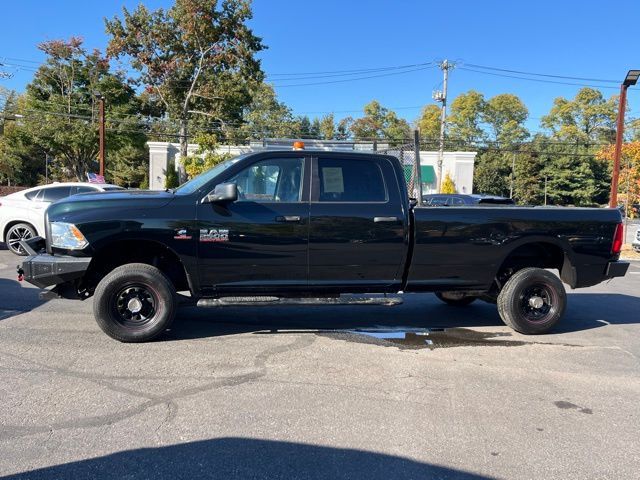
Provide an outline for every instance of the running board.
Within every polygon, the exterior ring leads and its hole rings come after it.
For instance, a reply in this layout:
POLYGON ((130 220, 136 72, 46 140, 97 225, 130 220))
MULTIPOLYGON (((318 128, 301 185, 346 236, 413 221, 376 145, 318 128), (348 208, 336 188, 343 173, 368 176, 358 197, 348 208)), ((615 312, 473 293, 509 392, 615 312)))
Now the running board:
POLYGON ((253 296, 249 297, 224 297, 216 299, 206 298, 198 300, 197 305, 199 307, 247 306, 258 306, 309 305, 332 305, 336 306, 343 305, 372 305, 393 306, 402 304, 403 300, 398 297, 341 297, 337 298, 333 297, 301 298, 284 298, 269 296, 253 296))

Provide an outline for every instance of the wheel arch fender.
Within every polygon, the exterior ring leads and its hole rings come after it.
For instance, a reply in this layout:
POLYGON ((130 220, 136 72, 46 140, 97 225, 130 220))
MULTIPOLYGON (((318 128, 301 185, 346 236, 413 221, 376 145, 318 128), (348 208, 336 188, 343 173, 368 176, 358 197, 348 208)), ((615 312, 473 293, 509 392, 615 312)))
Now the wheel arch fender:
POLYGON ((193 295, 196 288, 183 260, 177 252, 164 243, 157 240, 144 238, 133 238, 129 237, 101 243, 94 248, 91 261, 87 270, 88 284, 97 283, 96 279, 122 265, 129 263, 145 263, 159 268, 173 283, 177 290, 189 289, 193 295))
MULTIPOLYGON (((538 236, 529 236, 522 238, 510 243, 496 269, 494 273, 494 277, 498 276, 501 271, 507 266, 510 260, 514 258, 519 251, 523 251, 527 249, 532 249, 541 248, 552 254, 562 253, 562 257, 559 263, 552 265, 547 265, 546 268, 558 268, 561 277, 563 281, 573 287, 577 284, 577 277, 575 255, 571 247, 567 241, 557 236, 552 237, 550 236, 536 235, 538 236)), ((527 266, 536 266, 534 265, 524 265, 527 266)))

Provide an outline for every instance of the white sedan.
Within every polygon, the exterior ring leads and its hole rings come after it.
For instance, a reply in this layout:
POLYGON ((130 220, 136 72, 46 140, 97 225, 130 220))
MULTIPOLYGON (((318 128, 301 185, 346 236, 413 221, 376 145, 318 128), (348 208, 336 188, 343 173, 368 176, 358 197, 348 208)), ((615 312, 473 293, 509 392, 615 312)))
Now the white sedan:
POLYGON ((633 248, 636 252, 640 253, 640 227, 639 227, 634 238, 632 242, 632 246, 633 248))
POLYGON ((51 203, 76 194, 116 190, 121 190, 123 188, 115 185, 74 182, 75 183, 57 183, 35 187, 17 192, 4 197, 0 197, 0 242, 5 242, 9 250, 18 255, 25 255, 26 253, 19 244, 20 240, 24 240, 38 235, 44 237, 44 212, 51 203))

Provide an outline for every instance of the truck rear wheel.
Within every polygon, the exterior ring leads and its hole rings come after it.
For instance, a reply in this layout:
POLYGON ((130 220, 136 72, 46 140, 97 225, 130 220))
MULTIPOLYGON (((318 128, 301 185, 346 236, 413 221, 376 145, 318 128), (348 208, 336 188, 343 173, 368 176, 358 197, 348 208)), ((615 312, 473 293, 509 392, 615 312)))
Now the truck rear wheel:
POLYGON ((510 277, 498 295, 497 304, 499 313, 503 321, 509 326, 518 332, 525 334, 540 334, 548 332, 563 316, 566 306, 566 294, 563 284, 557 276, 541 268, 526 268, 520 270, 510 277))
POLYGON ((458 306, 466 306, 470 304, 475 301, 477 297, 465 294, 461 292, 436 292, 435 294, 438 299, 449 305, 458 306))
POLYGON ((177 306, 177 296, 173 284, 158 268, 146 264, 130 263, 116 268, 102 279, 95 290, 94 299, 94 315, 99 326, 110 337, 123 342, 143 342, 151 340, 164 332, 174 319, 177 306))

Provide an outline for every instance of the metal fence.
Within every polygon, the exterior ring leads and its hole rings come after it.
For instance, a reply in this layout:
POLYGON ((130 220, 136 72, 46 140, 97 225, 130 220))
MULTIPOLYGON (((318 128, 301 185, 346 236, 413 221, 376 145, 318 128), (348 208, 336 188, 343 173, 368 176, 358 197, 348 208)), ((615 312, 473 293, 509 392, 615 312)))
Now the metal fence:
POLYGON ((376 153, 394 156, 398 158, 403 168, 406 183, 407 183, 409 197, 417 199, 421 204, 422 192, 422 187, 421 182, 419 152, 420 148, 418 139, 416 137, 415 141, 397 146, 390 147, 375 150, 376 153))

